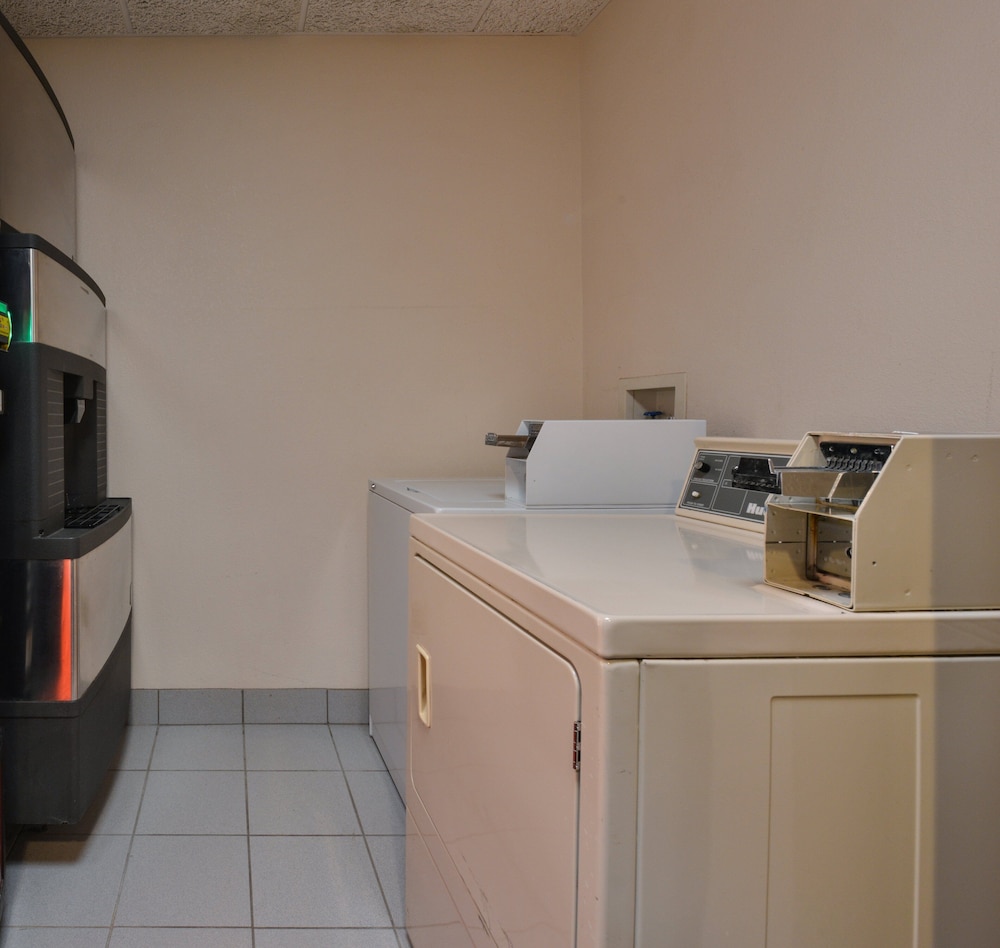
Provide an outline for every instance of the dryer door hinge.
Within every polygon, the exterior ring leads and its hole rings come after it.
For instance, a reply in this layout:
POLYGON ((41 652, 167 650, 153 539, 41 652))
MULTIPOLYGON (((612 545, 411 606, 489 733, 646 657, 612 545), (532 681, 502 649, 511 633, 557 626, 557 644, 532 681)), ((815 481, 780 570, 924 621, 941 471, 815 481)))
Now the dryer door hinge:
POLYGON ((573 770, 579 772, 581 768, 581 721, 575 721, 573 727, 573 770))

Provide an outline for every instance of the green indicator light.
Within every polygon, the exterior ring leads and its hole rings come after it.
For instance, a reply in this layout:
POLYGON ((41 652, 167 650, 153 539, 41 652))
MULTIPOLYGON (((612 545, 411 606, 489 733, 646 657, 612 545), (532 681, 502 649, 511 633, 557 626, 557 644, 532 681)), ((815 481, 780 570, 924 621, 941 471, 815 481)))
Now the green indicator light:
POLYGON ((7 351, 10 345, 12 334, 12 325, 8 306, 0 300, 0 350, 7 351))

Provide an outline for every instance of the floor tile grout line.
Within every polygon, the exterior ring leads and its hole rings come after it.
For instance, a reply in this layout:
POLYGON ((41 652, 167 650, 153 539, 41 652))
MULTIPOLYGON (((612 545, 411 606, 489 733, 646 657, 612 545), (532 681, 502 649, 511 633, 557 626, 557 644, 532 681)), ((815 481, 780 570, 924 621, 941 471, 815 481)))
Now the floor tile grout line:
MULTIPOLYGON (((250 905, 249 927, 252 944, 256 944, 257 919, 253 901, 253 868, 251 845, 254 835, 265 837, 332 838, 353 839, 361 835, 370 868, 374 874, 384 912, 385 923, 357 926, 363 929, 386 929, 399 935, 401 922, 395 918, 393 908, 399 902, 395 876, 398 868, 395 864, 398 848, 381 842, 377 850, 384 859, 376 860, 373 837, 399 838, 402 834, 388 829, 381 812, 389 813, 385 808, 370 812, 370 807, 359 808, 359 793, 364 796, 363 787, 353 788, 347 778, 349 774, 385 774, 385 768, 376 768, 356 744, 355 729, 338 731, 332 722, 324 722, 326 739, 332 742, 336 766, 288 772, 286 768, 268 770, 261 773, 287 773, 340 774, 357 828, 357 832, 341 833, 296 833, 252 834, 250 823, 251 774, 249 756, 250 733, 245 725, 240 725, 240 738, 242 747, 243 821, 245 833, 142 833, 139 829, 143 819, 143 810, 151 805, 152 797, 147 798, 145 793, 152 793, 151 783, 154 774, 189 773, 204 768, 191 768, 159 770, 155 767, 158 749, 167 750, 164 726, 156 723, 136 746, 139 750, 149 741, 148 748, 141 756, 134 751, 126 760, 134 766, 114 770, 121 773, 141 772, 141 783, 133 780, 130 796, 135 809, 123 828, 120 822, 112 831, 99 834, 103 836, 129 837, 108 925, 88 926, 106 931, 105 947, 109 948, 115 938, 114 930, 147 927, 142 925, 118 925, 118 914, 124 904, 125 883, 134 854, 138 836, 205 836, 224 835, 245 837, 250 905), (369 830, 362 822, 362 809, 370 816, 376 815, 376 822, 369 830), (379 868, 380 861, 388 874, 383 878, 379 868), (358 765, 349 770, 344 766, 348 761, 358 765), (338 743, 338 735, 345 743, 338 743)), ((231 926, 182 925, 169 927, 205 928, 210 927, 245 928, 241 925, 231 926)), ((400 802, 393 793, 390 809, 394 810, 400 802)), ((79 927, 75 926, 27 926, 32 927, 79 927)), ((294 724, 299 722, 278 722, 294 724)))
POLYGON ((383 903, 390 924, 394 929, 395 923, 392 916, 391 907, 368 840, 368 836, 361 818, 350 782, 347 778, 340 752, 333 734, 332 725, 328 724, 328 728, 338 761, 342 766, 345 784, 360 831, 365 848, 383 903))
POLYGON ((153 742, 150 748, 143 779, 142 789, 139 796, 139 802, 133 822, 130 836, 113 909, 109 923, 105 948, 111 948, 111 943, 125 882, 140 817, 151 770, 157 742, 159 737, 159 726, 158 724, 153 736, 153 742))
POLYGON ((245 812, 246 830, 246 846, 250 919, 250 930, 251 948, 256 948, 256 920, 254 902, 254 880, 250 828, 249 765, 247 742, 247 731, 245 717, 245 691, 241 698, 241 705, 243 721, 242 734, 244 774, 245 812))

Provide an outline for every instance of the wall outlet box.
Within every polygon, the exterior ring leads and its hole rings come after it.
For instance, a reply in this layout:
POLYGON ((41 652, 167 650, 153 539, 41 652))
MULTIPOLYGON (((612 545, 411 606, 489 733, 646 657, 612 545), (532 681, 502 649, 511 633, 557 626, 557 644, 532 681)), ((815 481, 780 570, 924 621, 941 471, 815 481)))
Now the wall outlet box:
POLYGON ((619 392, 623 418, 628 419, 644 418, 676 418, 681 419, 686 417, 686 373, 673 373, 668 374, 619 379, 619 392))

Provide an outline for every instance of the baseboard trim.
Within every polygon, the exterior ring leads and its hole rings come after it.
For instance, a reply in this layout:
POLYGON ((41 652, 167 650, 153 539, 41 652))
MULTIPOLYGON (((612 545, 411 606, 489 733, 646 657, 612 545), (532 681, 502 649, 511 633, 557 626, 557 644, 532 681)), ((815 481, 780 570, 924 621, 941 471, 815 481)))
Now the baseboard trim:
POLYGON ((132 689, 129 722, 134 725, 277 724, 364 724, 368 722, 368 689, 310 689, 132 689))

